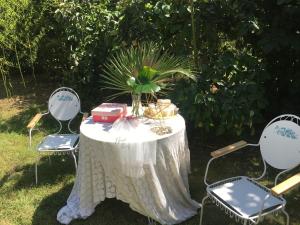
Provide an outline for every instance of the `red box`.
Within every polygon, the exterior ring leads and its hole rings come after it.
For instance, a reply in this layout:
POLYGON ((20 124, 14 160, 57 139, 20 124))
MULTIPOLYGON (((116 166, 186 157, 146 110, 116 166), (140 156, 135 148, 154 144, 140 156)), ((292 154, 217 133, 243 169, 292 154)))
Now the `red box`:
POLYGON ((127 112, 127 104, 111 103, 102 103, 101 105, 93 109, 91 112, 92 117, 94 122, 104 122, 111 123, 121 117, 126 116, 127 112))

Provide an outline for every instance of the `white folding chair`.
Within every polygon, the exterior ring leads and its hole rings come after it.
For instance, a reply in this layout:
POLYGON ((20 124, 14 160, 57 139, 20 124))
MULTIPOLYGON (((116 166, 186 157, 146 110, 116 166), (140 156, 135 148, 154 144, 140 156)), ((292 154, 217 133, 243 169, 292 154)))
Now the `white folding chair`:
MULTIPOLYGON (((75 152, 78 148, 79 140, 79 135, 72 131, 70 127, 71 122, 77 115, 79 113, 83 114, 83 119, 88 115, 81 112, 81 108, 79 96, 72 88, 62 87, 55 90, 51 95, 49 99, 48 106, 48 112, 42 114, 40 113, 36 114, 26 127, 29 129, 29 143, 31 147, 32 141, 32 131, 37 130, 35 127, 39 120, 44 116, 50 113, 59 124, 59 130, 54 134, 48 135, 41 141, 37 147, 37 151, 40 153, 44 153, 49 152, 61 154, 66 153, 71 153, 73 157, 75 165, 75 169, 77 169, 77 163, 76 159, 75 152), (68 133, 61 133, 63 127, 61 122, 68 122, 68 133)), ((35 164, 35 175, 36 185, 38 182, 38 175, 37 171, 38 161, 35 164)))
POLYGON ((211 153, 212 158, 208 162, 204 178, 207 194, 202 201, 202 206, 200 214, 200 225, 202 225, 203 212, 203 208, 206 200, 209 199, 218 206, 238 222, 242 222, 244 225, 251 224, 258 224, 266 215, 280 211, 284 213, 286 217, 286 224, 289 225, 289 216, 285 209, 286 201, 282 196, 283 193, 300 183, 300 173, 281 183, 277 184, 280 176, 285 173, 297 167, 300 163, 300 118, 294 115, 286 114, 275 118, 264 128, 258 144, 250 144, 244 141, 241 141, 215 151, 211 153), (261 176, 257 178, 251 178, 244 176, 233 177, 210 184, 207 183, 207 178, 209 167, 213 160, 230 153, 243 148, 247 146, 254 146, 260 148, 264 166, 264 170, 261 176), (271 190, 257 182, 266 175, 267 164, 282 171, 275 177, 275 185, 271 190))

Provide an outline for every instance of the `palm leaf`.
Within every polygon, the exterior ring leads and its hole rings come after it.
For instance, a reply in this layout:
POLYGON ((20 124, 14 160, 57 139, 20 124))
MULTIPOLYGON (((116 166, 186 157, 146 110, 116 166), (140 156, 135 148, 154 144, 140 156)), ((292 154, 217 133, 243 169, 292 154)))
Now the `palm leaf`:
POLYGON ((170 86, 175 79, 176 78, 182 78, 186 77, 194 80, 196 72, 193 65, 189 59, 180 57, 176 57, 172 55, 167 51, 163 51, 161 46, 152 42, 143 43, 136 47, 132 47, 124 50, 122 50, 115 55, 111 56, 104 66, 104 74, 102 74, 104 88, 113 90, 119 92, 110 96, 115 97, 127 93, 132 93, 132 92, 152 94, 158 92, 168 91, 170 86), (130 78, 134 78, 134 84, 132 81, 128 82, 130 78))

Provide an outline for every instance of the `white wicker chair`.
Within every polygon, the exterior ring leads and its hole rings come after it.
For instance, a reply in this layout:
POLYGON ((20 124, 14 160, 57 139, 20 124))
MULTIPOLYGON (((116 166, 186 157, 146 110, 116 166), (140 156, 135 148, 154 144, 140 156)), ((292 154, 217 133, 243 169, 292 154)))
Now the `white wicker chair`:
POLYGON ((202 206, 200 214, 200 225, 202 225, 203 212, 203 208, 206 200, 209 199, 233 218, 245 225, 250 224, 258 224, 266 215, 280 211, 284 213, 286 217, 286 224, 289 225, 289 216, 285 209, 286 201, 282 196, 283 193, 300 183, 300 173, 277 185, 279 176, 297 167, 300 163, 300 118, 294 115, 286 114, 275 118, 264 128, 258 144, 250 144, 244 141, 241 141, 210 153, 212 157, 208 162, 205 174, 204 181, 207 186, 207 194, 202 201, 202 206), (261 176, 257 178, 252 178, 241 176, 231 178, 216 182, 212 184, 208 184, 207 177, 209 167, 212 161, 231 152, 244 148, 244 147, 249 146, 261 147, 260 148, 264 166, 264 170, 261 176), (275 185, 271 190, 256 182, 265 176, 267 167, 266 163, 271 166, 282 171, 275 177, 275 185))
MULTIPOLYGON (((73 157, 76 170, 77 168, 77 163, 76 159, 75 152, 78 148, 79 140, 79 135, 72 131, 70 127, 71 122, 77 115, 79 113, 84 114, 83 119, 88 115, 81 112, 81 108, 79 96, 77 94, 72 88, 62 87, 55 90, 51 95, 49 99, 48 106, 48 112, 42 114, 40 113, 36 114, 26 127, 29 129, 29 143, 31 147, 32 141, 32 131, 37 130, 35 127, 39 120, 44 116, 48 114, 51 114, 59 124, 59 130, 54 134, 49 135, 45 137, 42 141, 37 147, 37 151, 40 153, 44 153, 49 152, 61 154, 66 153, 71 153, 73 157), (61 133, 62 129, 62 121, 68 122, 68 133, 64 134, 61 133)), ((36 185, 38 182, 38 170, 37 172, 38 160, 35 164, 35 177, 36 185)))

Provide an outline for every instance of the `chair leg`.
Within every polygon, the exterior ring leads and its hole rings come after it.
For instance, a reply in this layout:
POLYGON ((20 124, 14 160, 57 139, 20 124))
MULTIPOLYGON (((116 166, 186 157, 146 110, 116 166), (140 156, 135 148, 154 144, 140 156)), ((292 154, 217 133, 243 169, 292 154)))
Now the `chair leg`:
POLYGON ((286 222, 287 220, 286 225, 289 225, 289 215, 285 210, 283 207, 282 211, 286 216, 286 222))
POLYGON ((71 152, 74 159, 75 166, 76 172, 77 170, 77 162, 76 157, 74 153, 74 151, 71 152))
POLYGON ((200 220, 199 225, 202 225, 203 213, 205 201, 210 197, 208 195, 204 197, 201 204, 202 204, 201 210, 200 213, 200 220))
POLYGON ((156 225, 156 221, 150 218, 150 217, 146 217, 148 218, 148 225, 156 225))
POLYGON ((35 165, 35 181, 37 186, 38 182, 38 170, 37 172, 38 167, 37 169, 38 165, 37 166, 38 162, 36 160, 35 165))
POLYGON ((52 163, 50 155, 48 155, 48 160, 51 167, 52 163))

